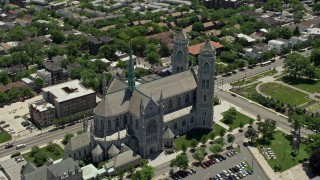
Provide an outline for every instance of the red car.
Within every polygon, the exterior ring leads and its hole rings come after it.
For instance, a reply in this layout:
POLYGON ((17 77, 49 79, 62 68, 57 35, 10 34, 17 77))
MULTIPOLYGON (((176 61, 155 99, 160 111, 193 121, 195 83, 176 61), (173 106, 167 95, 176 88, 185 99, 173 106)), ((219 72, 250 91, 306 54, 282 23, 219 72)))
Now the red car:
POLYGON ((209 161, 213 164, 215 164, 216 163, 214 159, 210 159, 209 161))
POLYGON ((207 166, 203 163, 201 163, 200 166, 205 169, 206 169, 207 166))

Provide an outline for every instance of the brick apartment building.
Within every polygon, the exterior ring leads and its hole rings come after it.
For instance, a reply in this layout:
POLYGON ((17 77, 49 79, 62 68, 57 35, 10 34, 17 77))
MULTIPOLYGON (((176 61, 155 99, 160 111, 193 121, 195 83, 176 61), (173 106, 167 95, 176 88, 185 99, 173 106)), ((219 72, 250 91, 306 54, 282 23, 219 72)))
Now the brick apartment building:
POLYGON ((43 64, 46 70, 51 73, 51 79, 52 83, 51 84, 53 85, 58 84, 64 82, 68 80, 68 72, 64 69, 59 66, 56 65, 51 62, 47 61, 48 62, 44 62, 43 64))
POLYGON ((89 41, 88 43, 89 47, 89 52, 91 55, 95 55, 99 52, 99 48, 104 45, 109 44, 111 44, 113 41, 113 39, 109 37, 106 36, 97 38, 93 36, 90 36, 88 37, 89 41))

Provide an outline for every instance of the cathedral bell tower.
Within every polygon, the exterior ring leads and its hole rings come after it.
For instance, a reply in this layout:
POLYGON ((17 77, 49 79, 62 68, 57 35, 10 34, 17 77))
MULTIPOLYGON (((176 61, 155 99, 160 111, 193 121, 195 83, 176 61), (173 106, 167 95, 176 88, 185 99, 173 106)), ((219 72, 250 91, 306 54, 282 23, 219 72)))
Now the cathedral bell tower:
POLYGON ((187 36, 183 30, 181 28, 174 38, 173 50, 172 59, 172 74, 176 74, 187 70, 189 69, 189 61, 188 56, 189 52, 188 48, 189 40, 187 36))
POLYGON ((215 53, 216 53, 215 49, 212 45, 209 40, 207 40, 201 48, 198 58, 198 70, 197 89, 196 110, 197 116, 196 120, 197 124, 196 124, 198 128, 207 128, 212 129, 214 119, 213 118, 214 111, 213 110, 214 87, 215 65, 215 53))

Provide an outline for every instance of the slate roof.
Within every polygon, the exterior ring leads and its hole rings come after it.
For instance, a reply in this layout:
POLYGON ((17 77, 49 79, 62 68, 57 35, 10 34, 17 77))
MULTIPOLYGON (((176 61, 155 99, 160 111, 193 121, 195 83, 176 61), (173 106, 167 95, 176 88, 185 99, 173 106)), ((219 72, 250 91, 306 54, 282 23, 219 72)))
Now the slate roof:
POLYGON ((86 132, 84 133, 71 138, 69 142, 65 145, 66 150, 73 151, 81 148, 90 144, 90 132, 86 132))
POLYGON ((48 166, 48 170, 55 176, 63 177, 63 174, 69 171, 70 173, 71 171, 73 175, 74 173, 75 175, 76 171, 82 171, 81 169, 75 161, 71 158, 67 158, 60 162, 59 163, 48 166))
POLYGON ((22 171, 21 175, 22 174, 27 174, 33 172, 37 170, 37 169, 38 168, 31 163, 29 161, 22 171))
POLYGON ((100 155, 104 152, 103 151, 100 146, 99 144, 91 151, 92 155, 100 155))
POLYGON ((174 137, 174 135, 170 128, 169 128, 164 132, 163 137, 165 139, 173 139, 174 137))
POLYGON ((140 156, 131 150, 124 152, 120 154, 115 157, 114 158, 114 166, 115 168, 119 167, 124 164, 126 164, 133 161, 141 158, 140 156))
POLYGON ((161 90, 163 94, 163 98, 167 98, 175 96, 175 95, 194 90, 197 87, 196 80, 191 70, 190 70, 170 76, 142 84, 136 87, 131 96, 130 90, 126 89, 126 84, 117 78, 113 78, 111 83, 107 90, 107 94, 96 107, 94 110, 94 114, 98 116, 106 117, 110 117, 118 115, 129 111, 138 118, 140 117, 140 107, 141 99, 145 107, 150 101, 155 103, 159 102, 161 90))
POLYGON ((109 86, 107 87, 106 94, 108 94, 122 90, 127 88, 127 84, 117 78, 118 77, 113 76, 112 80, 109 86))
POLYGON ((114 156, 115 155, 119 154, 120 150, 113 144, 112 144, 109 149, 108 152, 109 156, 110 154, 114 156))

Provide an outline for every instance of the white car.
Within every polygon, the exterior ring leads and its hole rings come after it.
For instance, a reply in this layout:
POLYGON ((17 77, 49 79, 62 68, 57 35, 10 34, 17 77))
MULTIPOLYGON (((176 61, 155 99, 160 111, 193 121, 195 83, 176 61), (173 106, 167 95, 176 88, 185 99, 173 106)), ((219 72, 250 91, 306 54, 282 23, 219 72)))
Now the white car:
POLYGON ((14 109, 13 112, 14 113, 18 110, 16 109, 14 109))

